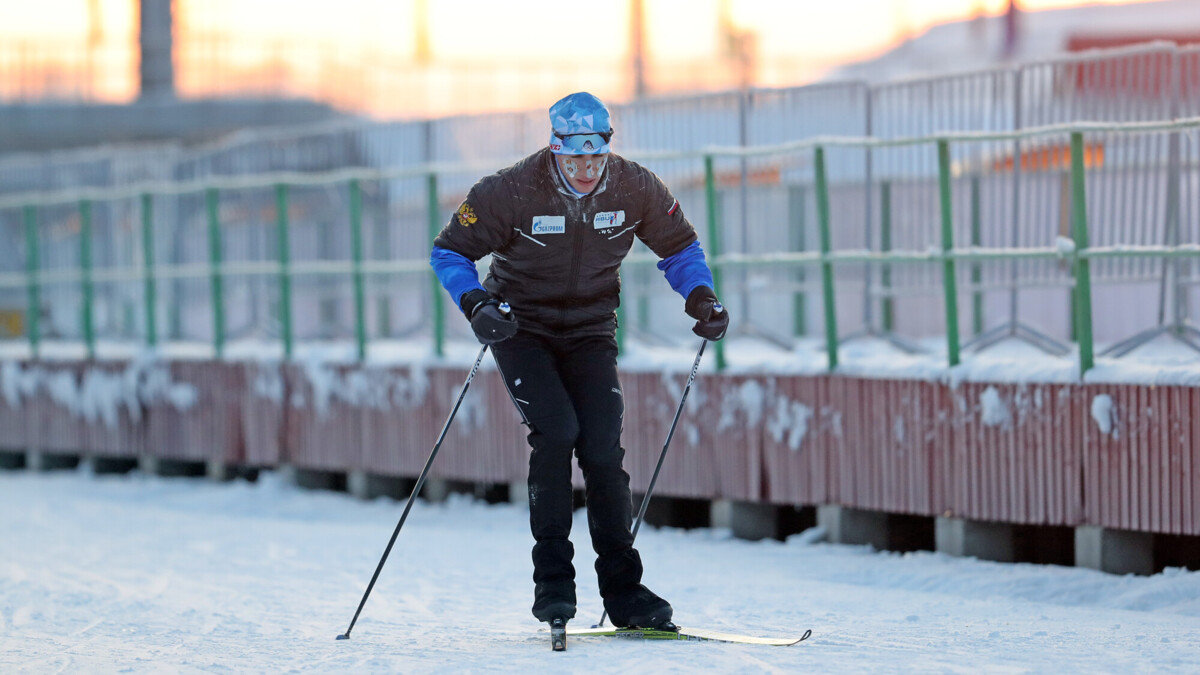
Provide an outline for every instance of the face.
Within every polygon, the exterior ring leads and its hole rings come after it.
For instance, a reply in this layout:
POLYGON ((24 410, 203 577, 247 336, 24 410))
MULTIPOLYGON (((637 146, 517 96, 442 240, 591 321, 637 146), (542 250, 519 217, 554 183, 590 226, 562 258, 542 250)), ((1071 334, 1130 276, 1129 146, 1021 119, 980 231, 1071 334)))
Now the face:
POLYGON ((593 190, 600 180, 608 158, 608 154, 593 154, 589 155, 554 155, 558 166, 572 188, 581 193, 588 194, 593 190))

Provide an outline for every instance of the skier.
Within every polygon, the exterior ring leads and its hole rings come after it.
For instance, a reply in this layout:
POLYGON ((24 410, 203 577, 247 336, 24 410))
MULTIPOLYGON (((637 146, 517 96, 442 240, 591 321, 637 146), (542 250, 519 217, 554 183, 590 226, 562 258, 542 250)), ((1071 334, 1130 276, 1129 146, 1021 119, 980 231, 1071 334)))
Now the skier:
POLYGON ((564 97, 549 109, 552 130, 549 146, 478 182, 434 242, 430 264, 482 343, 491 345, 500 373, 528 431, 530 454, 528 484, 535 590, 532 611, 537 620, 561 626, 576 614, 574 550, 569 538, 572 521, 571 453, 574 449, 585 483, 585 497, 600 594, 615 627, 672 628, 672 606, 642 584, 643 566, 631 534, 632 499, 620 441, 624 406, 617 370, 616 309, 619 303, 619 266, 637 237, 662 259, 658 264, 672 288, 685 298, 684 311, 696 321, 692 331, 709 341, 723 338, 730 319, 714 295, 712 275, 694 230, 670 192, 652 171, 609 151, 613 132, 607 107, 592 94, 581 92, 564 97), (480 284, 474 262, 491 253, 493 258, 485 282, 480 284))

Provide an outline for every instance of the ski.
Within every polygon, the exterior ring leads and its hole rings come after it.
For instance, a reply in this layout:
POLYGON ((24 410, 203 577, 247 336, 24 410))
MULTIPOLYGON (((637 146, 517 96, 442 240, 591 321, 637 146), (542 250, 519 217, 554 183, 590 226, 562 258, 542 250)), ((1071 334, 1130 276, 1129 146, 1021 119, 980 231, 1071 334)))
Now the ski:
POLYGON ((566 624, 563 619, 556 619, 551 622, 551 641, 553 651, 566 651, 566 639, 567 633, 566 624))
POLYGON ((594 636, 613 637, 629 639, 704 641, 777 646, 788 646, 796 644, 809 638, 812 631, 808 630, 798 637, 774 638, 742 635, 711 630, 679 627, 677 631, 667 630, 631 628, 594 627, 592 628, 573 628, 566 631, 568 635, 584 637, 594 636))

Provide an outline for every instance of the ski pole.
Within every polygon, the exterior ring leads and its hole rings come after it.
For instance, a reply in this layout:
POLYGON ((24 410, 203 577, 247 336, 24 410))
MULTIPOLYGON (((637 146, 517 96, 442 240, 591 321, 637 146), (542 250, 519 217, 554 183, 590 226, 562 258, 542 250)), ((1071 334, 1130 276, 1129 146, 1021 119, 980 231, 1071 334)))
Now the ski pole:
MULTIPOLYGON (((632 531, 632 538, 635 540, 649 503, 653 491, 665 459, 666 454, 692 385, 697 373, 708 340, 703 340, 697 354, 692 368, 673 419, 659 458, 646 492, 641 503, 632 531)), ((597 626, 603 626, 607 615, 607 610, 605 610, 597 626)))
POLYGON ((432 464, 452 422, 480 365, 488 346, 484 345, 481 349, 470 372, 467 377, 460 394, 442 429, 440 434, 420 474, 404 509, 354 615, 345 633, 337 635, 338 640, 349 639, 350 634, 375 584, 417 496, 425 482, 432 464))

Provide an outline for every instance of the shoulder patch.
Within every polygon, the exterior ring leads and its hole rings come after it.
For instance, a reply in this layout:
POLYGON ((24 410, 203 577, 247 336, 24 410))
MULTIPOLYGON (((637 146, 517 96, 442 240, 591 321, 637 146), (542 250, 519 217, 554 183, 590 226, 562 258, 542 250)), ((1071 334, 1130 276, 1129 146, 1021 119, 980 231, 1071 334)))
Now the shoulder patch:
POLYGON ((679 204, 677 200, 674 200, 667 212, 668 215, 673 215, 679 209, 679 204))
POLYGON ((459 208, 456 214, 457 220, 462 226, 467 227, 477 222, 477 217, 472 208, 465 200, 459 208))

